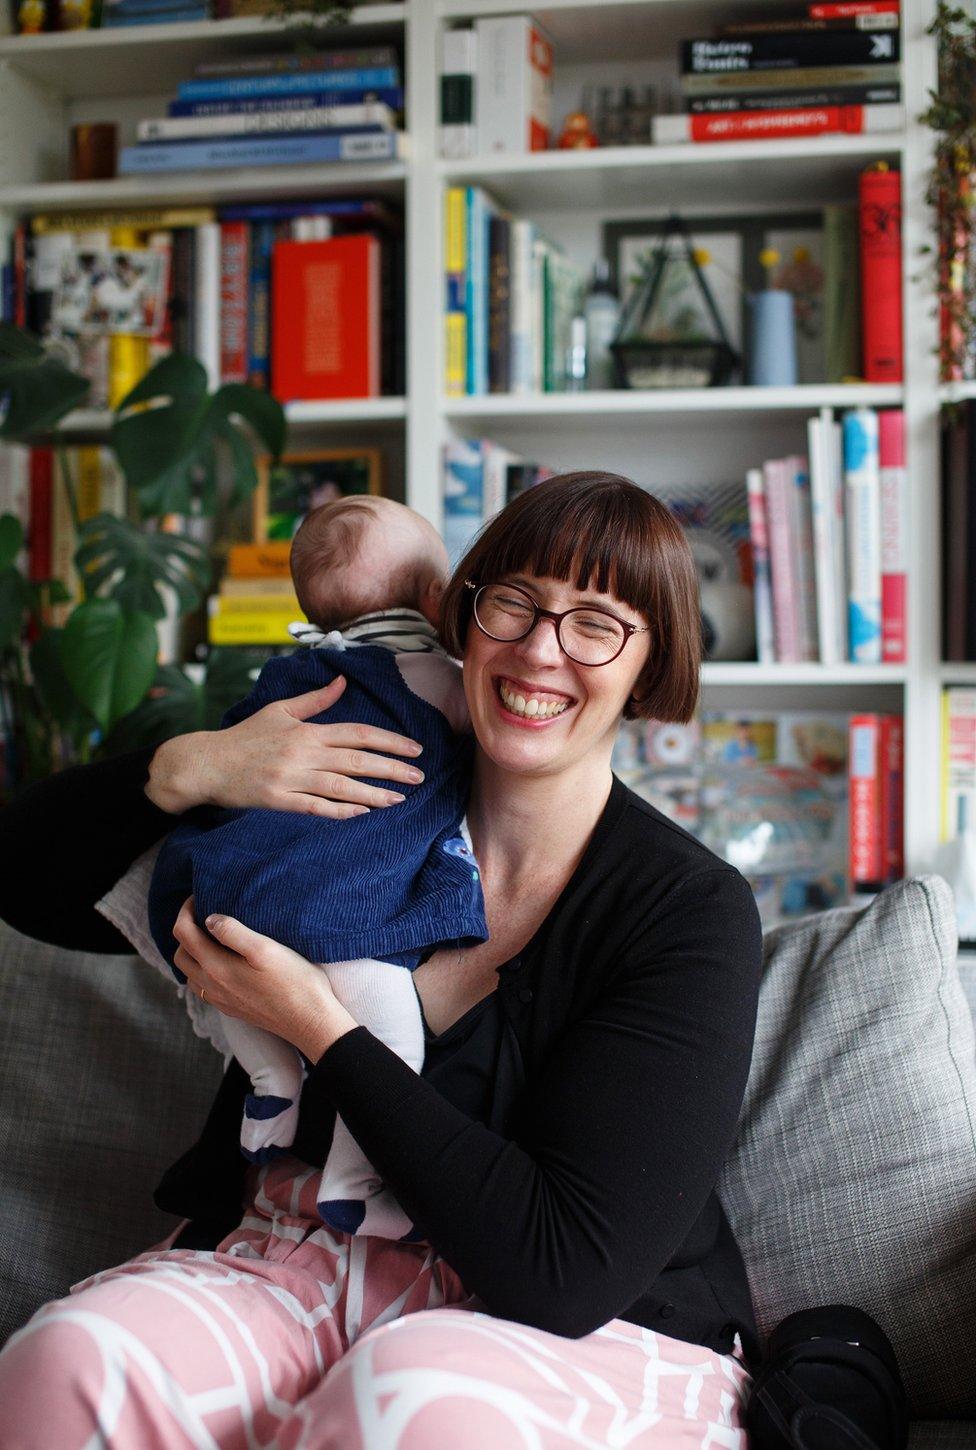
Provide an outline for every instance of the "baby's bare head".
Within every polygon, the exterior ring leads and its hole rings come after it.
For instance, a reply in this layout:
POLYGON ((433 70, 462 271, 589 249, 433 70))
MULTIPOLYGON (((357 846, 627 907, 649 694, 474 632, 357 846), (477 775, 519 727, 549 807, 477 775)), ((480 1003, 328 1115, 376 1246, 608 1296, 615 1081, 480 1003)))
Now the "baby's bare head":
POLYGON ((290 567, 296 593, 306 617, 324 631, 336 628, 363 614, 389 608, 411 608, 424 613, 431 623, 437 624, 440 597, 451 573, 445 547, 435 528, 414 510, 388 499, 371 495, 355 495, 329 502, 312 511, 303 521, 292 542, 290 567))

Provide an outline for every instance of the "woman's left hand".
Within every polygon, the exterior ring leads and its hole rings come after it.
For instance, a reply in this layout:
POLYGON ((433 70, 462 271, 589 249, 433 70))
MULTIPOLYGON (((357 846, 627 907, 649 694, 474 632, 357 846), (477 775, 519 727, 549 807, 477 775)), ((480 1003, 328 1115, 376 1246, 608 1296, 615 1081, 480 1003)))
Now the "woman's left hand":
POLYGON ((324 971, 291 949, 227 916, 213 915, 207 919, 205 932, 196 924, 192 896, 184 902, 173 929, 180 944, 174 956, 175 965, 186 975, 190 989, 223 1013, 276 1034, 299 1049, 313 1064, 336 1039, 358 1025, 336 998, 324 971))

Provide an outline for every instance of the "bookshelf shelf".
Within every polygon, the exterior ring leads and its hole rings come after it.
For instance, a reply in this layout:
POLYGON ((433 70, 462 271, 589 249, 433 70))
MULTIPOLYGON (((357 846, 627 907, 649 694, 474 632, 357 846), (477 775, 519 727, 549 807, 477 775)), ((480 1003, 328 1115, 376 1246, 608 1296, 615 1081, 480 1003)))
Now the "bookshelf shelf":
MULTIPOLYGON (((12 35, 0 36, 0 62, 8 62, 20 72, 65 97, 100 97, 140 94, 147 86, 147 60, 151 57, 153 90, 165 90, 187 76, 195 63, 209 56, 245 54, 278 44, 301 19, 286 23, 273 18, 257 16, 235 19, 46 33, 30 36, 12 35)), ((363 7, 351 13, 357 44, 377 43, 394 37, 403 29, 406 7, 402 2, 363 7)))
POLYGON ((896 406, 903 401, 903 389, 897 385, 803 385, 787 388, 731 387, 680 390, 614 391, 569 394, 509 395, 498 394, 466 398, 444 398, 442 405, 445 416, 452 419, 513 419, 540 421, 581 415, 609 420, 641 414, 712 413, 734 412, 738 413, 795 412, 805 415, 821 407, 896 406))
MULTIPOLYGON (((320 400, 286 404, 285 413, 291 429, 339 427, 346 428, 351 426, 402 422, 407 416, 407 401, 401 397, 385 397, 376 399, 320 400)), ((62 421, 58 433, 73 437, 106 433, 111 425, 113 414, 107 410, 89 409, 78 409, 69 414, 62 421)))
POLYGON ((705 662, 700 673, 703 686, 728 685, 773 686, 803 686, 810 685, 828 687, 843 685, 904 685, 907 675, 906 667, 891 665, 871 666, 845 663, 830 666, 818 663, 800 664, 767 664, 732 662, 705 662))
POLYGON ((658 204, 665 195, 669 207, 700 207, 705 196, 712 211, 721 203, 740 202, 745 195, 755 205, 817 204, 856 194, 857 177, 868 163, 881 158, 898 163, 904 141, 898 132, 877 135, 831 136, 785 140, 650 146, 630 146, 528 153, 439 163, 440 174, 446 184, 482 184, 504 205, 517 211, 594 209, 635 211, 658 204))
POLYGON ((939 390, 939 398, 941 402, 946 403, 956 402, 976 398, 976 382, 956 382, 942 385, 939 390))
POLYGON ((938 667, 940 679, 947 683, 957 683, 967 685, 976 685, 976 662, 950 663, 943 662, 938 667))
POLYGON ((303 165, 164 175, 121 177, 99 182, 42 182, 37 184, 0 186, 0 209, 23 211, 78 210, 133 206, 146 207, 179 203, 215 204, 239 200, 327 193, 331 195, 364 194, 394 196, 401 195, 408 170, 404 162, 378 162, 361 164, 303 165))

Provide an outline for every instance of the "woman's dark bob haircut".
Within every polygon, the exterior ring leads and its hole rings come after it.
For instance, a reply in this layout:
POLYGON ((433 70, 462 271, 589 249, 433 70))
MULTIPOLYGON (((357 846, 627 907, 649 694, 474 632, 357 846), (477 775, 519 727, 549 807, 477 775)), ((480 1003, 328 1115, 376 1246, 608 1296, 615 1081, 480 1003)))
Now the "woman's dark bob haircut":
POLYGON ((625 717, 686 723, 692 719, 698 702, 702 639, 697 575, 693 556, 680 524, 666 505, 629 479, 610 473, 581 471, 555 476, 523 492, 485 526, 456 570, 443 598, 441 636, 447 650, 461 658, 471 617, 472 592, 464 587, 466 578, 481 584, 501 581, 514 574, 530 574, 566 582, 580 589, 611 593, 640 614, 649 626, 650 654, 624 712, 625 717))

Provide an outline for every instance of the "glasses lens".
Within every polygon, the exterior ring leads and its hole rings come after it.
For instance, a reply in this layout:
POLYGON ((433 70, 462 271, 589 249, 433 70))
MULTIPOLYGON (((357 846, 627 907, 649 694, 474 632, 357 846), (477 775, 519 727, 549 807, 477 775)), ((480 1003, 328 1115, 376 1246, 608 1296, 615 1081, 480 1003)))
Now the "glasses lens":
POLYGON ((535 612, 532 600, 518 588, 492 584, 479 590, 475 598, 474 612, 477 622, 486 633, 499 640, 516 640, 525 635, 531 627, 535 612))
POLYGON ((622 625, 611 616, 602 612, 579 609, 568 612, 560 623, 560 641, 565 653, 578 663, 593 665, 607 663, 620 653, 625 641, 626 635, 622 625))

